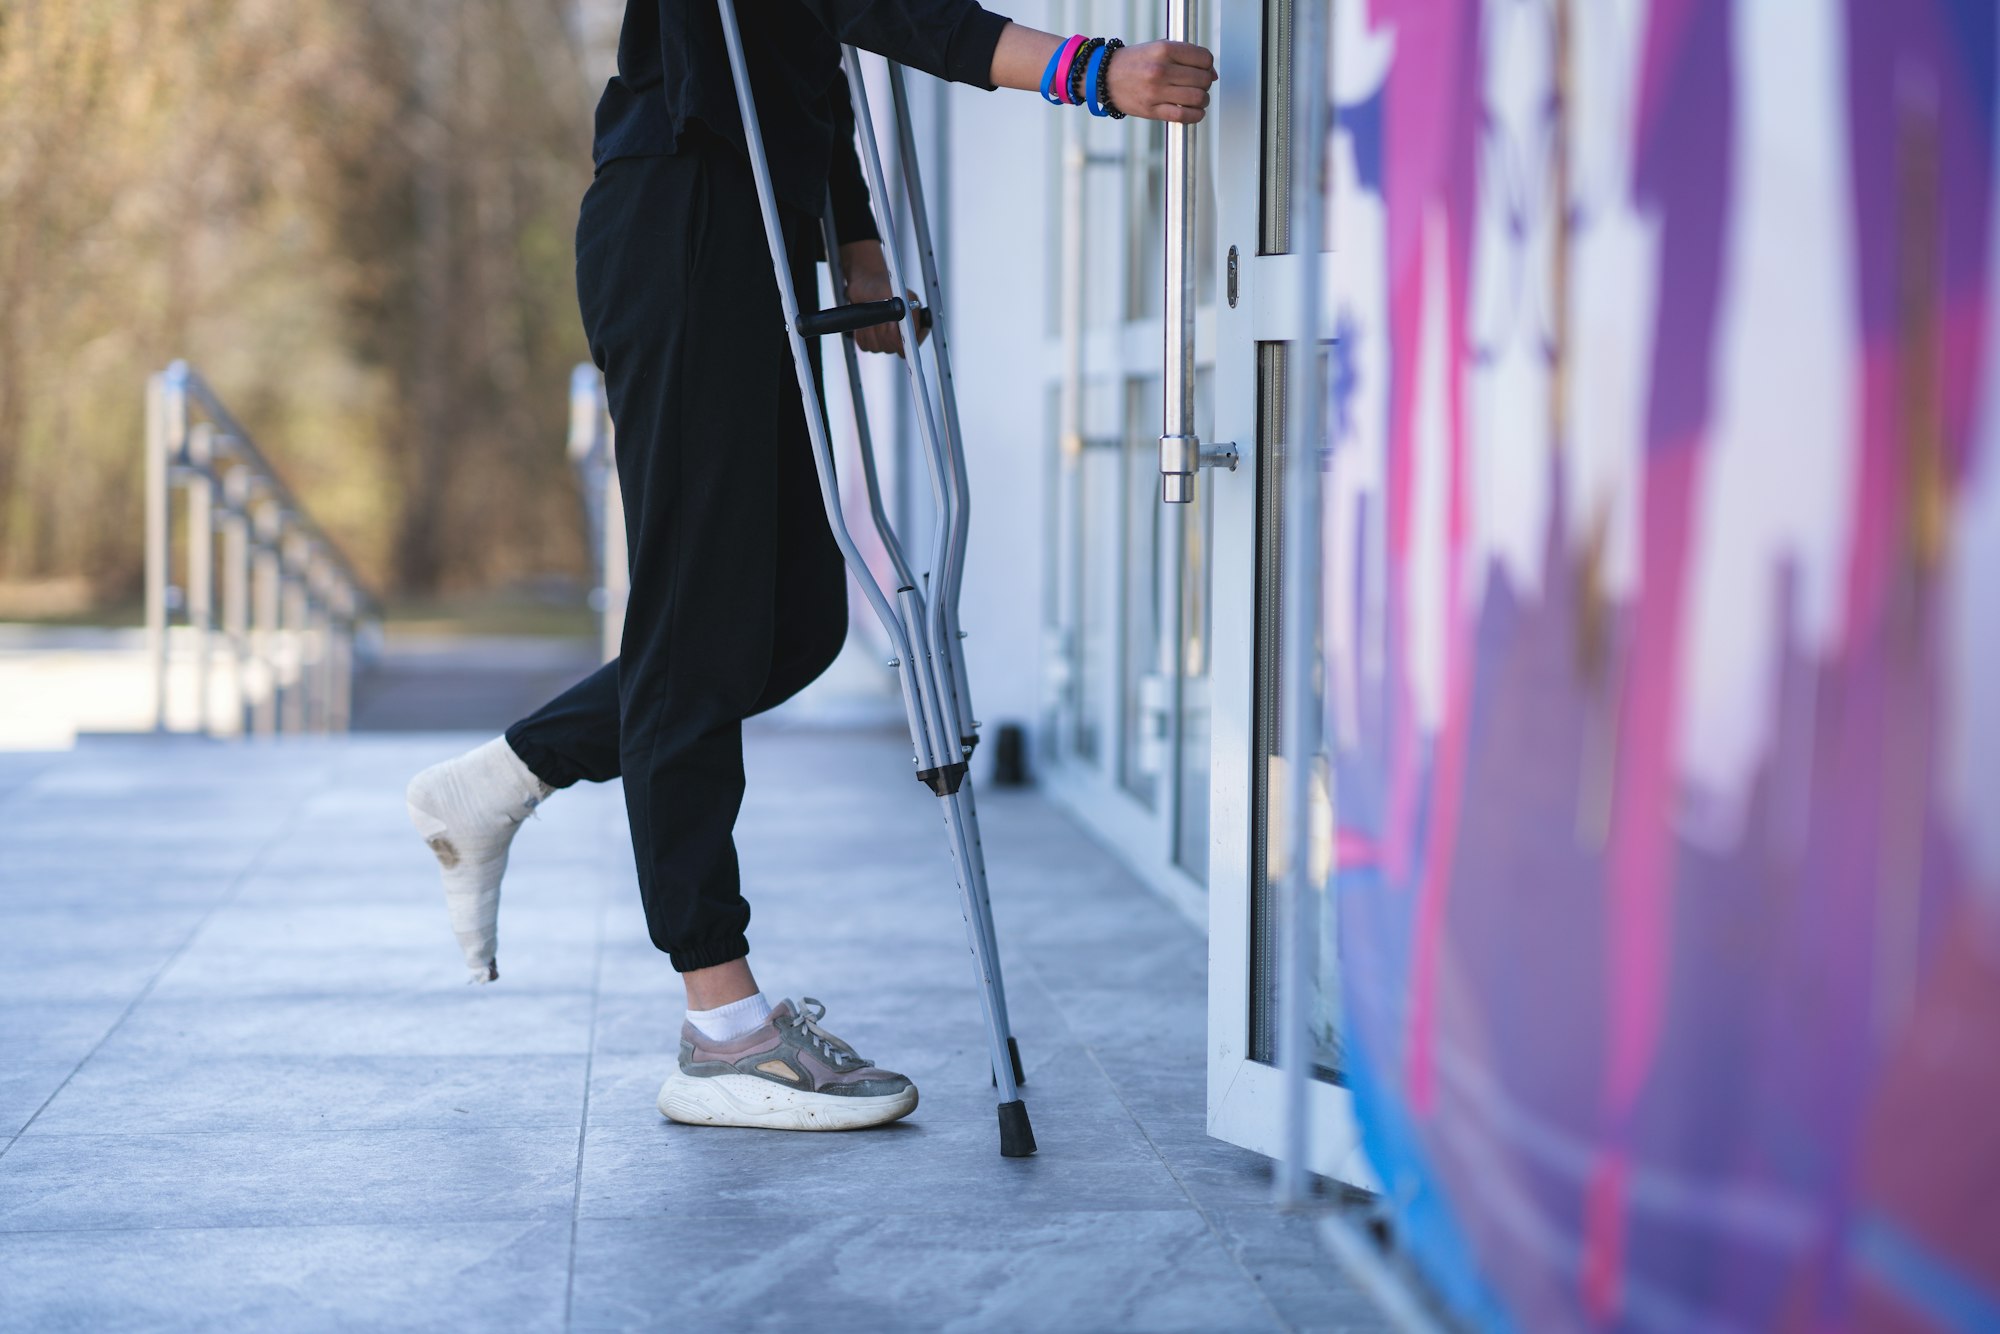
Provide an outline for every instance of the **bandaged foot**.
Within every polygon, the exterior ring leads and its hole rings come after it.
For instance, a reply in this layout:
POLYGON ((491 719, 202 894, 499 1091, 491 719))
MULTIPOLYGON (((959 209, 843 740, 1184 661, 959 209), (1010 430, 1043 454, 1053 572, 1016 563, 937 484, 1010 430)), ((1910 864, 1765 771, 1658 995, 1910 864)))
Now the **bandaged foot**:
POLYGON ((497 917, 501 886, 511 842, 522 821, 555 789, 534 774, 501 737, 421 772, 409 784, 406 794, 410 819, 440 864, 448 913, 474 982, 497 981, 497 917))

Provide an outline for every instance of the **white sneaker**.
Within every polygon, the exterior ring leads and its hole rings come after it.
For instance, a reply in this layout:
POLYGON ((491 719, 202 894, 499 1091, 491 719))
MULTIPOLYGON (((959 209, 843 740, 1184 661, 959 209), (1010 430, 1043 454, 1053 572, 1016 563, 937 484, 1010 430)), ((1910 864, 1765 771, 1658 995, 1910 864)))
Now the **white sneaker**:
POLYGON ((658 1108, 664 1116, 679 1123, 807 1131, 836 1131, 883 1125, 906 1116, 918 1106, 918 1089, 906 1076, 879 1068, 820 1025, 826 1008, 810 996, 799 1005, 782 1000, 759 1027, 726 1042, 711 1042, 691 1022, 683 1024, 678 1066, 659 1091, 658 1108))
POLYGON ((423 770, 410 783, 405 794, 411 821, 439 862, 449 916, 474 982, 497 981, 497 916, 501 884, 512 840, 522 821, 556 789, 539 779, 500 737, 465 754, 423 770))

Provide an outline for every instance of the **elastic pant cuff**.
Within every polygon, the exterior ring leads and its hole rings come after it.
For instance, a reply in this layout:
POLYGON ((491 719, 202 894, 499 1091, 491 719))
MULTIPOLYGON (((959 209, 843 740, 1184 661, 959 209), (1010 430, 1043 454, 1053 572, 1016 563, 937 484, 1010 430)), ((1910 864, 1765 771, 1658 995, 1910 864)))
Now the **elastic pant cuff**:
POLYGON ((712 967, 747 957, 749 950, 747 938, 740 933, 711 939, 693 947, 671 951, 670 960, 676 972, 684 973, 704 968, 712 967))
POLYGON ((553 788, 564 789, 588 776, 564 762, 561 758, 524 735, 520 735, 518 725, 504 733, 507 744, 536 777, 553 788))

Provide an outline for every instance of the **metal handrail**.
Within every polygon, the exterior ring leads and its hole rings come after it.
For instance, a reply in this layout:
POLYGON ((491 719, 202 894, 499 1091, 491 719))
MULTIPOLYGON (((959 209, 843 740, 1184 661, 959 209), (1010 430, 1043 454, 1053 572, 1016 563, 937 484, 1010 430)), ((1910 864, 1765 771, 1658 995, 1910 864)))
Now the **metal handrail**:
POLYGON ((335 542, 312 519, 250 436, 202 378, 182 360, 147 380, 145 577, 147 654, 152 677, 152 731, 179 730, 219 736, 344 731, 350 725, 355 665, 372 657, 379 634, 381 607, 335 542), (184 630, 193 678, 192 726, 178 726, 171 704, 176 629, 184 630), (227 672, 219 705, 213 669, 219 655, 227 672), (177 548, 183 565, 179 583, 172 569, 177 548), (182 492, 181 521, 176 524, 175 490, 182 492))

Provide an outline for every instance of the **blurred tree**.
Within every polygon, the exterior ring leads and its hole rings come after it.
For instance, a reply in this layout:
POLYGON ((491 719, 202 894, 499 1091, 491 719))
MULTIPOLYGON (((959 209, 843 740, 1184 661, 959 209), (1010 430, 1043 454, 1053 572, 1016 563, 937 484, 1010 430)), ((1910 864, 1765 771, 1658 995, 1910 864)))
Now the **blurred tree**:
POLYGON ((569 238, 589 167, 588 86, 561 0, 0 0, 0 579, 84 574, 107 599, 128 595, 138 582, 141 401, 144 375, 183 355, 203 369, 321 519, 377 583, 406 593, 486 586, 533 573, 584 567, 574 496, 561 452, 567 367, 584 354, 573 299, 569 238))

